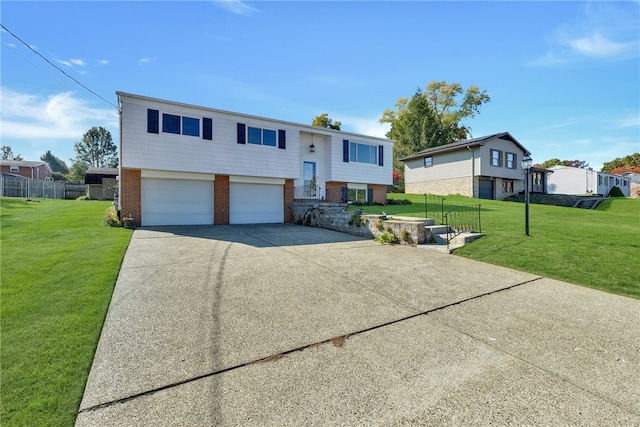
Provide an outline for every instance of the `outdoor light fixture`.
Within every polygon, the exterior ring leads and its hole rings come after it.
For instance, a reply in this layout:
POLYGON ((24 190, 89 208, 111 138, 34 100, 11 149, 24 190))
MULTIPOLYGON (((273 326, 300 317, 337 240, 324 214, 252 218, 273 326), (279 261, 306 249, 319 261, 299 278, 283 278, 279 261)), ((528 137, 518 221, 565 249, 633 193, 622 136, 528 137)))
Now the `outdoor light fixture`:
POLYGON ((527 236, 529 236, 529 179, 530 169, 532 166, 532 159, 529 153, 526 153, 524 157, 521 162, 522 167, 525 171, 525 231, 527 236))
POLYGON ((315 151, 315 145, 312 143, 309 148, 310 149, 310 153, 314 153, 315 151))

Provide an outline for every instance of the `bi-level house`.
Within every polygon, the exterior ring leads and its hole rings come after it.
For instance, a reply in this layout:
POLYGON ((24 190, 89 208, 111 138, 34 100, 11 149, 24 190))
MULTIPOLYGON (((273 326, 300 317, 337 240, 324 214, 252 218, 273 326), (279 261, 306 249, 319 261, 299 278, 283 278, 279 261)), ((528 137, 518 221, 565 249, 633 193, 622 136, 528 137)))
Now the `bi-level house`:
POLYGON ((392 182, 392 140, 243 114, 125 93, 117 91, 120 113, 120 168, 119 209, 122 217, 133 217, 139 226, 161 225, 268 223, 290 222, 293 200, 307 198, 338 202, 359 201, 386 202, 386 186, 392 182))
POLYGON ((607 196, 613 187, 616 186, 620 188, 625 197, 630 197, 631 178, 598 171, 588 168, 579 168, 560 165, 556 165, 548 168, 551 173, 548 177, 548 188, 549 194, 590 195, 598 195, 607 196))
MULTIPOLYGON (((445 195, 454 194, 485 199, 495 199, 499 200, 524 190, 525 174, 521 166, 521 161, 525 155, 530 155, 529 151, 512 136, 508 132, 504 132, 449 144, 420 151, 400 159, 404 162, 405 186, 405 193, 445 195)), ((531 169, 530 191, 545 192, 545 175, 543 171, 531 169)))

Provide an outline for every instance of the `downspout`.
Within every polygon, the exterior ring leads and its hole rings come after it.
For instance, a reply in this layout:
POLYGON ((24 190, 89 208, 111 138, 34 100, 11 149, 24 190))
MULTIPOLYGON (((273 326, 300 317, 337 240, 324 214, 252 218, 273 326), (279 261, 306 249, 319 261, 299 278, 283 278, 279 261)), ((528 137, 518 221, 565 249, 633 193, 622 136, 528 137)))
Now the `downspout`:
POLYGON ((470 148, 467 144, 466 148, 471 152, 471 198, 475 197, 474 191, 474 187, 475 167, 475 157, 474 150, 470 148))

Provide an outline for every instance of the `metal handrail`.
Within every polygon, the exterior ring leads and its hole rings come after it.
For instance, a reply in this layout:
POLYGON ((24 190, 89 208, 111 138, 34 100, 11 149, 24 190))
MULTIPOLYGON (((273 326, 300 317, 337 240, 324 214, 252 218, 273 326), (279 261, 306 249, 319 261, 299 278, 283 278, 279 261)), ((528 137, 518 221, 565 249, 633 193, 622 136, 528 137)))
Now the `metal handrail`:
POLYGON ((463 232, 476 232, 476 225, 477 227, 477 232, 481 233, 481 204, 476 205, 468 205, 456 206, 443 215, 444 220, 447 233, 447 249, 449 249, 449 245, 452 240, 463 232))

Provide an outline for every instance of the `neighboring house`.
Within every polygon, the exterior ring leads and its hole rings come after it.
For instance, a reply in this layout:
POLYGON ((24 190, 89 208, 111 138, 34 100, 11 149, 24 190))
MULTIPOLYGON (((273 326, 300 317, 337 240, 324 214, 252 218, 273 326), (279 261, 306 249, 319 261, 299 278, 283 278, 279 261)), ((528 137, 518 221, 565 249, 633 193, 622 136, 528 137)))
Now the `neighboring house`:
MULTIPOLYGON (((501 199, 524 190, 524 172, 521 166, 521 159, 530 152, 507 132, 471 139, 424 150, 400 159, 404 164, 405 193, 446 195, 454 194, 485 199, 501 199)), ((544 193, 544 173, 537 183, 538 190, 544 193)))
POLYGON ((114 200, 117 188, 117 178, 120 171, 116 168, 105 168, 89 167, 85 174, 85 182, 88 186, 88 191, 90 199, 107 200, 114 200))
POLYGON ((615 186, 619 187, 622 191, 626 198, 630 196, 630 179, 619 175, 614 175, 589 169, 579 168, 567 166, 556 165, 548 168, 549 173, 547 177, 547 189, 549 194, 586 195, 600 195, 604 196, 608 195, 610 190, 615 186))
POLYGON ((52 170, 46 162, 42 161, 4 160, 0 160, 0 172, 3 174, 7 174, 17 176, 21 176, 37 180, 45 180, 52 176, 52 170))
POLYGON ((635 198, 640 198, 640 174, 632 172, 626 172, 620 175, 624 177, 630 179, 630 196, 628 197, 635 198))
POLYGON ((386 186, 392 183, 392 158, 393 140, 379 138, 191 105, 118 92, 120 111, 120 163, 119 208, 122 216, 134 218, 139 225, 274 223, 291 222, 290 208, 295 199, 309 198, 340 202, 353 201, 370 201, 382 203, 386 202, 386 186))

